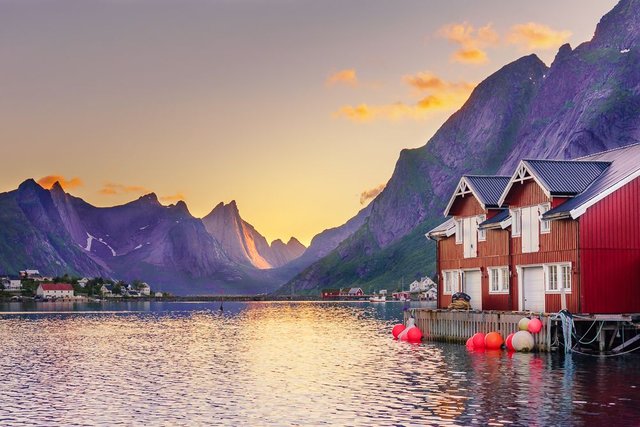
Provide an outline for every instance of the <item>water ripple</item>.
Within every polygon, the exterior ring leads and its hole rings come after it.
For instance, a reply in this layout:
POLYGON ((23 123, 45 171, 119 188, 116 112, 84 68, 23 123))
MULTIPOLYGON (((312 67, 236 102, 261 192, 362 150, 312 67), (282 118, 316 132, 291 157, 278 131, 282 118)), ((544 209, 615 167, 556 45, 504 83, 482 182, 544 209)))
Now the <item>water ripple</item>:
POLYGON ((631 357, 605 361, 504 353, 467 353, 463 346, 426 343, 414 346, 390 339, 389 329, 400 312, 390 315, 381 308, 364 304, 247 304, 223 315, 203 304, 184 310, 153 312, 95 312, 0 316, 2 351, 0 355, 0 425, 33 426, 139 425, 152 426, 234 425, 269 426, 298 425, 392 426, 405 425, 586 425, 605 417, 614 424, 635 424, 640 417, 639 359, 631 357))

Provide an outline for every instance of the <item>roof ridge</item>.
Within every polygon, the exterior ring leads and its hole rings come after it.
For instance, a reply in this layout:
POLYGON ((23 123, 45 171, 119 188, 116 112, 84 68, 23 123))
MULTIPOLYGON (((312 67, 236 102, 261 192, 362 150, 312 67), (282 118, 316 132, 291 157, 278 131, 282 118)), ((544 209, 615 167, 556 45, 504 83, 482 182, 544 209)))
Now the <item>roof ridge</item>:
POLYGON ((511 176, 509 175, 470 175, 466 174, 462 176, 465 177, 469 177, 474 178, 472 177, 487 178, 511 178, 511 176))
POLYGON ((626 149, 631 147, 640 145, 640 142, 636 142, 631 144, 625 145, 619 147, 613 148, 606 150, 590 154, 573 159, 574 160, 578 160, 589 157, 593 156, 607 153, 623 149, 626 149))
MULTIPOLYGON (((611 161, 601 160, 594 160, 582 161, 578 159, 522 159, 522 161, 533 162, 545 162, 568 163, 578 163, 582 164, 587 163, 612 163, 611 161)), ((595 155, 601 153, 595 153, 589 156, 595 155)), ((588 157, 586 156, 581 158, 588 157)))

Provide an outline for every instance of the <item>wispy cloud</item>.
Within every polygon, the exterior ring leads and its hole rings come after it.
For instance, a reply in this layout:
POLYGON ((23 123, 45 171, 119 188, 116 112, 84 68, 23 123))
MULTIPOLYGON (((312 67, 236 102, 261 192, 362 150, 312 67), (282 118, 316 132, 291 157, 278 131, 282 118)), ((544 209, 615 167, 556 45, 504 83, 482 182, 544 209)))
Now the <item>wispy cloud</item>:
POLYGON ((360 204, 363 205, 370 200, 374 199, 376 197, 383 191, 386 186, 386 184, 380 184, 380 185, 374 188, 367 190, 363 191, 360 196, 360 204))
POLYGON ((357 75, 355 69, 345 69, 335 72, 328 76, 325 82, 326 86, 332 86, 340 84, 354 87, 358 85, 358 80, 357 75))
POLYGON ((412 87, 419 100, 411 103, 399 102, 381 105, 372 105, 365 103, 357 105, 347 105, 342 107, 337 111, 333 113, 334 117, 344 118, 356 122, 368 122, 379 119, 396 120, 408 118, 413 119, 422 119, 430 112, 437 110, 450 110, 460 107, 466 100, 476 84, 469 82, 453 82, 447 81, 429 72, 422 72, 414 75, 407 75, 403 77, 403 81, 412 87))
POLYGON ((151 191, 145 187, 136 185, 127 185, 116 183, 109 182, 105 184, 99 191, 100 194, 105 195, 111 195, 126 194, 135 193, 137 194, 150 193, 151 191))
POLYGON ((70 179, 66 179, 64 176, 58 175, 51 175, 40 178, 37 183, 44 188, 49 189, 58 181, 64 190, 71 189, 79 187, 83 185, 83 183, 81 179, 77 177, 74 177, 70 179))
POLYGON ((511 29, 507 37, 507 41, 512 44, 518 45, 527 50, 538 49, 555 49, 568 40, 572 33, 567 30, 555 30, 546 25, 532 22, 527 22, 529 23, 514 25, 511 29))
POLYGON ((457 45, 458 49, 452 54, 452 59, 457 62, 475 64, 480 64, 488 62, 488 57, 485 48, 491 46, 498 45, 500 38, 498 34, 493 28, 491 23, 482 27, 476 28, 468 23, 464 22, 446 25, 438 31, 438 35, 457 45))
POLYGON ((172 195, 160 196, 159 199, 164 202, 169 203, 174 203, 180 201, 184 201, 186 197, 185 196, 184 194, 179 192, 172 195))

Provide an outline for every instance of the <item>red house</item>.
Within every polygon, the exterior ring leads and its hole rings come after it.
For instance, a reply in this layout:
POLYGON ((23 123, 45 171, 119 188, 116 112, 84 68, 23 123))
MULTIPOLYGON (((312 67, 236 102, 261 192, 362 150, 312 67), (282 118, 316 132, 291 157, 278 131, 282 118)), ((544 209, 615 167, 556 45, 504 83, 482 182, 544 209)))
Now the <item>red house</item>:
POLYGON ((467 198, 459 185, 445 213, 454 217, 426 234, 437 241, 437 263, 439 283, 439 308, 448 306, 447 294, 458 289, 472 295, 472 308, 556 312, 563 308, 575 313, 619 313, 640 312, 640 145, 637 144, 573 160, 522 160, 509 180, 497 201, 495 209, 483 207, 479 190, 470 192, 467 198), (465 225, 471 216, 484 214, 488 217, 475 229, 465 225), (481 295, 474 289, 480 275, 481 295), (470 249, 477 239, 477 253, 470 249), (474 296, 482 301, 473 305, 474 296))
POLYGON ((438 241, 437 252, 438 271, 441 285, 438 294, 439 307, 446 307, 451 301, 451 294, 461 291, 471 296, 471 306, 475 309, 503 309, 505 301, 504 292, 489 292, 490 287, 487 282, 487 272, 495 270, 500 272, 500 268, 508 265, 508 257, 506 253, 509 243, 508 232, 501 230, 487 230, 479 228, 480 223, 493 220, 501 215, 504 210, 499 207, 499 199, 510 179, 508 176, 462 176, 444 212, 445 216, 454 216, 450 220, 430 232, 428 236, 438 241))

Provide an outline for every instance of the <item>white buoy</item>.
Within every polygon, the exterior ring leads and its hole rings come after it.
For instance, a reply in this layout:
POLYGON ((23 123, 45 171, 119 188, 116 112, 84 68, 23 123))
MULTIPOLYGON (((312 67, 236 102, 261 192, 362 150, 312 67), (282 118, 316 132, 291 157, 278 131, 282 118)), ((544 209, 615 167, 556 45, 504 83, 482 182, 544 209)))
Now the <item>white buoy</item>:
POLYGON ((519 331, 514 334, 511 343, 515 350, 521 352, 527 352, 533 350, 535 344, 533 336, 530 332, 526 331, 519 331))

